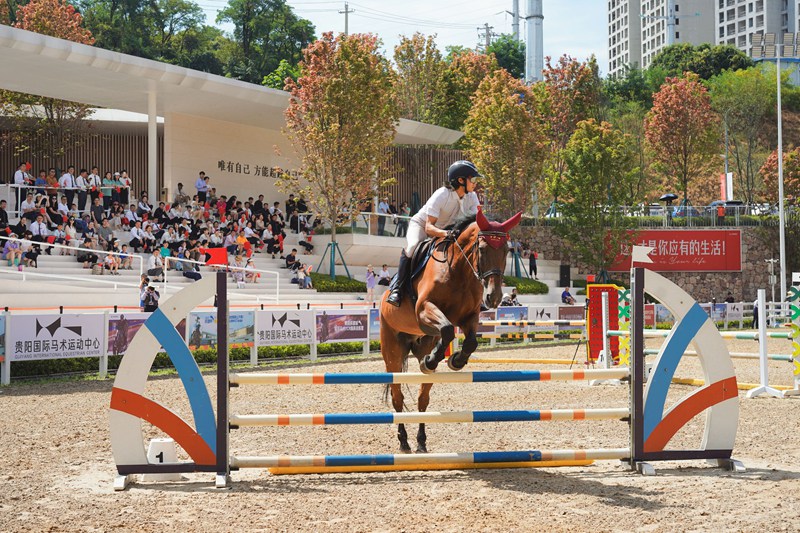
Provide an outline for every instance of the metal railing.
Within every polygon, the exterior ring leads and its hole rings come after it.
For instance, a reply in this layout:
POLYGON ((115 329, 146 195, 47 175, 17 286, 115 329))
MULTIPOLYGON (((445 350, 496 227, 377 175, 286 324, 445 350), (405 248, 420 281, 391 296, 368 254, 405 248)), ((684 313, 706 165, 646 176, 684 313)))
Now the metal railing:
POLYGON ((61 274, 48 274, 32 271, 29 269, 24 269, 20 271, 15 269, 0 269, 0 275, 9 275, 21 277, 21 281, 27 281, 29 277, 62 280, 66 280, 88 282, 108 285, 112 285, 114 290, 116 290, 121 287, 128 288, 139 288, 138 284, 129 282, 108 280, 102 279, 98 276, 92 277, 61 274))
MULTIPOLYGON (((19 218, 21 215, 20 208, 22 201, 24 201, 28 192, 36 193, 50 189, 55 189, 59 195, 66 191, 71 190, 77 192, 83 191, 90 192, 91 188, 77 187, 66 187, 46 185, 28 185, 6 184, 0 184, 0 200, 7 200, 7 212, 10 218, 19 218), (16 205, 16 209, 12 208, 16 205)), ((132 189, 128 186, 102 186, 98 189, 119 188, 123 188, 132 189)), ((91 204, 91 199, 88 199, 86 205, 87 211, 91 204)), ((133 201, 138 202, 138 199, 129 199, 133 201)), ((58 206, 50 206, 54 208, 58 206)))
MULTIPOLYGON (((3 236, 0 236, 0 243, 4 240, 16 242, 23 244, 37 245, 41 247, 48 247, 52 249, 81 251, 91 253, 110 255, 120 257, 131 257, 134 261, 139 260, 139 275, 141 276, 144 270, 143 268, 144 258, 133 252, 123 253, 119 252, 107 251, 99 249, 89 249, 60 244, 28 240, 3 236)), ((3 250, 0 247, 0 252, 3 250)))
MULTIPOLYGON (((163 288, 166 294, 167 289, 169 265, 170 262, 178 263, 177 262, 222 269, 229 271, 243 271, 246 284, 246 279, 247 273, 253 272, 259 274, 266 274, 271 276, 275 275, 275 294, 274 298, 268 295, 256 295, 256 301, 259 302, 262 297, 269 300, 280 301, 280 272, 243 267, 238 267, 230 265, 222 265, 208 264, 204 262, 186 259, 171 257, 164 257, 164 275, 163 288)), ((241 296, 252 296, 242 293, 237 293, 241 296)))

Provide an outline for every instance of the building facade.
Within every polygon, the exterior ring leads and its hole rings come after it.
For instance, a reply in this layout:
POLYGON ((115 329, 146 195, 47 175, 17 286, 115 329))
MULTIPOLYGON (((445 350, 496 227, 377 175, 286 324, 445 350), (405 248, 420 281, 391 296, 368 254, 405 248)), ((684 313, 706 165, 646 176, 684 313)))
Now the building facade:
POLYGON ((707 43, 732 45, 751 55, 751 35, 755 33, 774 33, 779 36, 784 32, 800 32, 800 0, 608 0, 608 28, 609 76, 623 73, 626 66, 646 68, 651 64, 654 57, 666 46, 676 43, 690 43, 696 45, 707 43))

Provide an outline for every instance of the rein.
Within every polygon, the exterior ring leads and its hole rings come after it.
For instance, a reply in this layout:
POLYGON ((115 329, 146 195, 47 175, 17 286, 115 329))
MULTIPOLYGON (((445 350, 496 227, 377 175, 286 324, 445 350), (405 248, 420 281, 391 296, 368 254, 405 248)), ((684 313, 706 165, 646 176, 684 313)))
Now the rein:
MULTIPOLYGON (((504 242, 507 238, 507 234, 503 232, 489 231, 479 231, 474 242, 466 252, 460 245, 457 238, 451 240, 445 239, 439 244, 443 244, 442 250, 445 256, 441 261, 432 256, 436 261, 441 262, 447 261, 446 252, 450 242, 454 243, 469 266, 478 281, 481 282, 494 275, 502 276, 503 272, 497 268, 484 272, 481 271, 479 257, 477 250, 478 243, 481 238, 488 239, 502 239, 504 242), (477 266, 472 265, 473 260, 477 266), (470 261, 470 255, 474 258, 470 261)), ((452 270, 452 263, 455 257, 455 253, 448 264, 452 270)))

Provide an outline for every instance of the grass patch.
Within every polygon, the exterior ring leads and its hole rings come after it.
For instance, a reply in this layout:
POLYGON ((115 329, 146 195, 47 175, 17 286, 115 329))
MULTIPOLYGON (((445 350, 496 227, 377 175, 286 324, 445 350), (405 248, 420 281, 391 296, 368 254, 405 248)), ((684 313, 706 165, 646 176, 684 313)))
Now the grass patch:
POLYGON ((331 278, 329 274, 324 274, 312 272, 311 276, 314 289, 318 292, 366 292, 366 286, 365 282, 343 276, 336 276, 335 280, 331 278))
POLYGON ((550 288, 545 284, 536 280, 528 278, 520 278, 509 276, 504 276, 504 285, 515 287, 517 290, 518 294, 548 294, 550 288))

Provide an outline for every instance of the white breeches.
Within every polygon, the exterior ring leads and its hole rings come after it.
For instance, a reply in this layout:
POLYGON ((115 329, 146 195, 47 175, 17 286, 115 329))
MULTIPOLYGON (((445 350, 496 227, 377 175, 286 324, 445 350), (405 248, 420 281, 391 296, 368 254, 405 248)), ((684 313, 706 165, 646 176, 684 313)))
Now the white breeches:
POLYGON ((405 249, 406 256, 410 258, 419 242, 424 241, 427 237, 424 227, 413 219, 409 221, 407 233, 407 245, 405 249))

